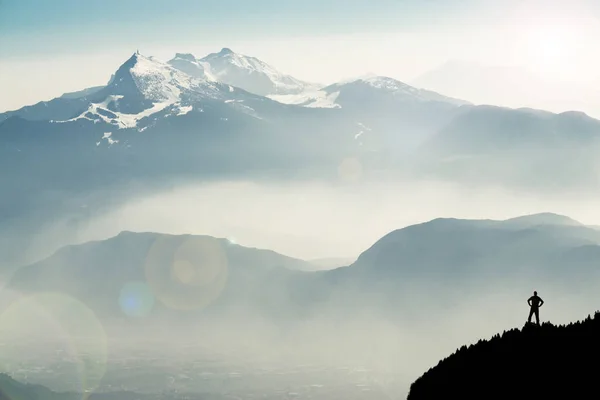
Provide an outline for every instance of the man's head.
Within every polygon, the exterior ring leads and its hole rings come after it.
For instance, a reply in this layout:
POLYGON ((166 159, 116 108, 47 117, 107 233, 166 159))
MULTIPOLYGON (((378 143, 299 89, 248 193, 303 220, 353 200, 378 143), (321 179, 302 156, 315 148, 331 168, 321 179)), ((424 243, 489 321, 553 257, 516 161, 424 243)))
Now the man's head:
POLYGON ((537 291, 534 291, 533 294, 537 296, 537 291))

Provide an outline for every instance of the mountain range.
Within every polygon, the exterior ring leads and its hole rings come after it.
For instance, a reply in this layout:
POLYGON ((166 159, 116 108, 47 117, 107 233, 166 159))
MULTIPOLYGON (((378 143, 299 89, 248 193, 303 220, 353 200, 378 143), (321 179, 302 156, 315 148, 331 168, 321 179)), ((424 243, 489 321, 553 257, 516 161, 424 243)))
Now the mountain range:
POLYGON ((475 301, 482 292, 500 284, 518 287, 532 279, 540 286, 560 283, 567 293, 594 293, 598 276, 597 260, 600 253, 600 232, 564 216, 545 213, 499 221, 441 218, 393 231, 378 240, 351 265, 317 272, 310 263, 265 250, 246 248, 223 239, 203 236, 124 232, 110 239, 65 247, 47 259, 18 269, 4 290, 5 301, 19 296, 56 292, 73 297, 84 303, 105 321, 127 321, 134 326, 168 320, 199 322, 202 318, 224 318, 243 315, 245 321, 254 316, 281 324, 293 324, 305 318, 326 315, 331 318, 350 318, 363 312, 380 315, 391 321, 402 321, 428 311, 447 311, 461 302, 475 301))
POLYGON ((371 76, 322 86, 296 79, 255 58, 224 49, 201 58, 181 52, 167 62, 136 53, 118 67, 105 86, 84 89, 0 115, 0 159, 2 196, 0 200, 0 235, 5 234, 1 263, 15 262, 39 227, 61 218, 76 222, 131 199, 183 183, 225 179, 280 180, 319 179, 331 182, 370 181, 381 179, 437 179, 480 185, 500 185, 526 191, 597 190, 600 122, 578 111, 558 114, 536 110, 473 105, 469 102, 411 86, 389 77, 371 76), (340 174, 340 167, 348 160, 360 170, 360 174, 340 174))

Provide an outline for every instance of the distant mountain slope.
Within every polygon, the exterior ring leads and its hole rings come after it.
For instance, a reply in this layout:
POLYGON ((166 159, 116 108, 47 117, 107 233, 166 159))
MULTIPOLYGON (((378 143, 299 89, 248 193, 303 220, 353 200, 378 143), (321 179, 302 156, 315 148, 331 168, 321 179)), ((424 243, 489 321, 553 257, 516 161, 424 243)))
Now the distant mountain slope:
POLYGON ((372 95, 376 93, 385 93, 390 97, 399 101, 410 102, 440 102, 452 104, 457 106, 472 104, 466 101, 449 97, 432 91, 416 88, 399 81, 392 78, 380 76, 371 77, 347 82, 336 83, 325 88, 323 90, 330 93, 338 90, 342 98, 338 100, 345 102, 357 102, 359 96, 368 95, 366 100, 367 104, 372 100, 372 95))
POLYGON ((496 152, 504 152, 512 150, 538 149, 543 150, 564 147, 569 148, 597 139, 600 134, 600 122, 582 113, 572 112, 557 114, 538 110, 526 109, 513 109, 491 106, 478 106, 470 108, 456 118, 436 135, 431 137, 431 145, 437 145, 436 150, 455 155, 457 151, 469 154, 490 154, 496 152))
POLYGON ((314 272, 314 265, 269 251, 245 248, 223 239, 201 236, 125 232, 108 240, 67 247, 45 260, 19 269, 6 287, 17 295, 50 291, 65 293, 82 301, 104 319, 126 318, 129 312, 120 301, 122 291, 132 286, 154 293, 155 305, 140 322, 177 318, 196 320, 202 316, 225 316, 242 312, 247 318, 259 316, 279 322, 292 321, 324 313, 330 317, 349 318, 362 312, 379 314, 390 320, 401 319, 412 314, 453 307, 450 298, 461 302, 475 300, 486 288, 493 288, 500 282, 527 282, 532 279, 541 286, 559 282, 565 292, 578 293, 598 292, 593 283, 600 277, 597 262, 600 252, 600 231, 574 224, 570 218, 547 213, 502 221, 440 218, 391 232, 365 251, 349 266, 314 272))
POLYGON ((457 106, 470 104, 469 102, 441 95, 435 92, 416 88, 389 77, 377 76, 370 77, 336 83, 314 91, 305 91, 299 94, 268 96, 273 99, 284 103, 301 105, 306 107, 325 108, 355 107, 359 106, 368 107, 380 107, 392 102, 397 106, 408 106, 412 103, 433 102, 439 102, 451 104, 457 106))
POLYGON ((435 134, 427 138, 415 152, 414 159, 420 171, 440 178, 479 184, 490 182, 533 190, 564 187, 593 188, 598 178, 598 159, 596 155, 600 147, 600 122, 582 113, 572 112, 558 114, 530 109, 513 109, 490 106, 477 106, 466 109, 435 134))
POLYGON ((594 397, 598 394, 596 362, 600 357, 600 347, 597 342, 597 338, 600 334, 600 312, 596 312, 593 318, 589 316, 585 320, 565 325, 555 326, 550 323, 545 323, 538 327, 534 325, 525 325, 522 330, 512 329, 496 335, 488 340, 481 340, 475 344, 464 346, 426 372, 411 385, 408 400, 457 399, 472 400, 485 398, 493 400, 520 399, 580 399, 594 397))
POLYGON ((184 310, 193 310, 216 305, 218 310, 248 307, 261 303, 264 310, 277 308, 278 304, 269 304, 267 299, 277 293, 279 302, 285 298, 288 281, 298 275, 299 271, 312 269, 312 264, 267 250, 248 248, 234 244, 224 239, 203 236, 124 232, 107 240, 65 247, 43 261, 18 269, 6 289, 23 294, 48 291, 65 293, 82 301, 104 318, 124 318, 128 313, 119 302, 123 289, 133 284, 145 285, 157 296, 155 309, 150 310, 155 317, 169 309, 173 312, 184 310))
POLYGON ((384 236, 363 252, 354 263, 346 268, 339 268, 328 272, 327 278, 339 285, 350 285, 359 290, 379 291, 382 296, 390 294, 389 303, 396 296, 402 296, 402 287, 409 291, 412 285, 435 288, 436 295, 429 293, 423 294, 423 300, 444 299, 454 288, 462 287, 465 298, 480 292, 475 288, 489 287, 500 281, 526 281, 532 278, 541 285, 561 280, 566 291, 587 288, 594 279, 600 278, 600 270, 595 266, 597 250, 600 246, 600 231, 581 225, 575 225, 571 219, 549 213, 542 213, 503 221, 485 220, 465 220, 449 218, 440 218, 396 230, 384 236))
POLYGON ((389 77, 375 76, 333 84, 315 91, 307 91, 302 94, 270 96, 268 97, 282 103, 296 105, 312 109, 323 109, 332 115, 339 115, 345 118, 354 118, 360 127, 356 132, 356 139, 360 142, 363 149, 369 150, 377 161, 377 167, 382 170, 391 170, 406 169, 407 163, 416 149, 442 129, 455 118, 465 112, 470 105, 464 101, 447 97, 434 92, 417 89, 389 77))

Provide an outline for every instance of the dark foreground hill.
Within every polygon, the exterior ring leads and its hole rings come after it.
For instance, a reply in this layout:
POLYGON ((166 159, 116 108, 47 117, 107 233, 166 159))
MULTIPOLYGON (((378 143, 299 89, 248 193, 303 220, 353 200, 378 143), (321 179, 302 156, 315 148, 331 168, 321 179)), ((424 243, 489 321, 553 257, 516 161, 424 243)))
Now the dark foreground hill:
POLYGON ((489 340, 481 340, 474 345, 464 346, 429 370, 411 385, 408 400, 459 398, 463 400, 476 399, 565 399, 594 398, 598 396, 597 378, 600 355, 600 310, 593 317, 589 316, 583 321, 557 326, 547 322, 539 326, 529 324, 525 325, 522 330, 514 329, 496 335, 489 340))

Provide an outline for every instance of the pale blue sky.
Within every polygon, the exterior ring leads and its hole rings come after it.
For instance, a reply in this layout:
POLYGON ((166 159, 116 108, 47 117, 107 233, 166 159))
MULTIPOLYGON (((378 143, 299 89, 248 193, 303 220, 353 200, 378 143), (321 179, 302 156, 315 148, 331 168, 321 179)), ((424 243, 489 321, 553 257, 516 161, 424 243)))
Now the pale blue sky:
POLYGON ((448 18, 459 15, 475 3, 471 0, 375 0, 371 1, 319 0, 123 0, 85 1, 80 0, 1 0, 0 5, 0 57, 30 56, 36 53, 66 53, 106 48, 115 40, 121 45, 133 46, 179 38, 187 35, 204 42, 210 42, 217 34, 220 38, 251 37, 261 38, 276 35, 288 36, 301 34, 324 35, 347 33, 389 31, 399 31, 430 23, 431 19, 448 18))
MULTIPOLYGON (((600 59, 595 48, 600 41, 599 0, 250 0, 0 0, 0 86, 4 92, 0 99, 0 112, 56 97, 66 92, 106 83, 112 73, 138 48, 143 54, 168 60, 177 52, 190 52, 199 57, 227 46, 240 53, 258 57, 284 72, 309 81, 327 83, 369 73, 385 75, 407 82, 449 60, 459 60, 486 65, 510 65, 529 69, 546 79, 577 80, 589 87, 599 83, 600 59)), ((543 108, 544 104, 529 104, 543 108)))

